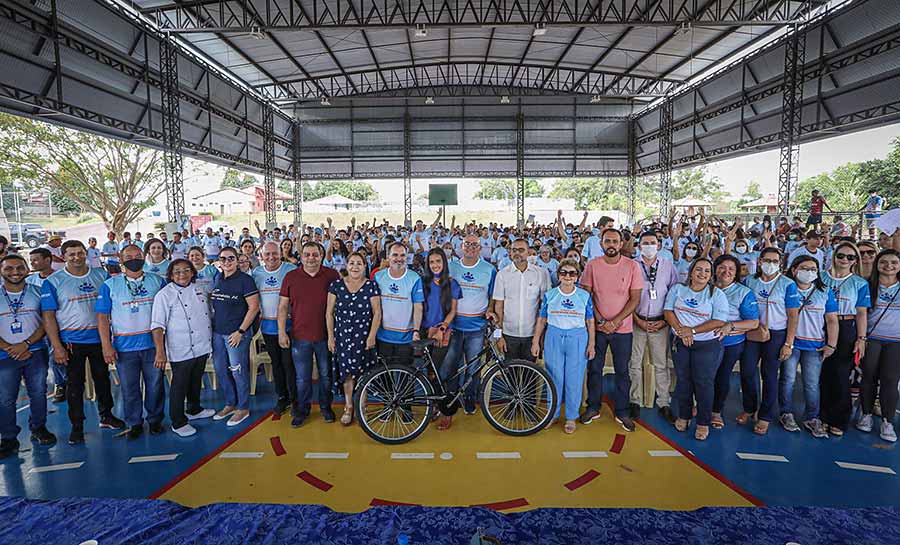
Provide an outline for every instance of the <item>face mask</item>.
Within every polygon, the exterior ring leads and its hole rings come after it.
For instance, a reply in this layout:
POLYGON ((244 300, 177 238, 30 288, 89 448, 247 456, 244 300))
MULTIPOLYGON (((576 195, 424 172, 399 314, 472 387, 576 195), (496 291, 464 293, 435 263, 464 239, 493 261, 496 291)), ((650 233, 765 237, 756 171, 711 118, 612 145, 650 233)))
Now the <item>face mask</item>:
POLYGON ((684 250, 685 256, 688 258, 692 258, 696 256, 697 254, 697 250, 693 248, 688 248, 684 250))
POLYGON ((770 263, 764 263, 760 266, 762 271, 765 275, 770 276, 775 275, 779 270, 778 264, 770 263))
POLYGON ((642 256, 648 259, 652 259, 656 257, 658 250, 657 246, 648 244, 649 245, 641 245, 640 250, 642 256))
POLYGON ((798 238, 794 235, 789 235, 788 238, 789 240, 793 241, 797 239, 798 238))
POLYGON ((527 258, 527 262, 532 265, 537 263, 537 256, 528 256, 527 258))
POLYGON ((132 272, 138 272, 142 270, 145 262, 141 259, 132 259, 123 262, 122 265, 128 270, 132 272))
POLYGON ((818 273, 814 271, 799 271, 797 274, 797 279, 800 283, 805 284, 810 284, 818 277, 818 273))
POLYGON ((745 246, 736 246, 735 248, 735 252, 738 254, 746 254, 747 252, 747 247, 745 246))

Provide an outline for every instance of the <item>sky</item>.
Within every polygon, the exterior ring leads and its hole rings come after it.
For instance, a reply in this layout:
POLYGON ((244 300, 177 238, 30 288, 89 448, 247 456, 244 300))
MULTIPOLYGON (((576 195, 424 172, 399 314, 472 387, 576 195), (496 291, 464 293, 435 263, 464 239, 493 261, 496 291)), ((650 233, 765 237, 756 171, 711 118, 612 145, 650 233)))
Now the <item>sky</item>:
MULTIPOLYGON (((800 149, 800 179, 831 171, 848 162, 857 162, 886 157, 895 138, 900 137, 900 123, 834 137, 802 145, 800 149)), ((759 182, 762 194, 777 193, 779 160, 779 149, 768 151, 708 164, 709 175, 717 176, 727 191, 736 197, 740 197, 752 181, 759 182)), ((225 168, 205 163, 200 167, 204 174, 189 177, 185 185, 187 198, 217 190, 225 168)), ((413 195, 426 193, 429 182, 451 183, 458 182, 458 197, 460 201, 470 200, 479 189, 475 180, 455 179, 413 180, 413 195)), ((367 180, 380 195, 382 201, 402 203, 402 180, 367 180)), ((541 183, 548 192, 553 186, 554 179, 542 179, 541 183)))

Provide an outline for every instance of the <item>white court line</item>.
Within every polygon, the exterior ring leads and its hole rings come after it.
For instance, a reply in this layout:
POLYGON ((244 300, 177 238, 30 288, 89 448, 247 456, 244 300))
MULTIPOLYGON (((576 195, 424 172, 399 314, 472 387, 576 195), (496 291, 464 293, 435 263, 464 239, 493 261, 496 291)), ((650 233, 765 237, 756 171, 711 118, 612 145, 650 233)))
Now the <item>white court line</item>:
POLYGON ((752 453, 748 453, 736 452, 737 457, 743 460, 777 462, 788 463, 789 461, 786 457, 779 455, 760 454, 752 453))
POLYGON ((224 452, 219 455, 219 458, 230 459, 258 458, 262 458, 264 456, 264 452, 224 452))
POLYGON ((603 451, 565 451, 561 454, 563 454, 564 458, 607 458, 608 454, 603 451))
POLYGON ((346 459, 350 456, 348 452, 308 452, 304 455, 306 459, 346 459))
POLYGON ((648 454, 652 457, 683 457, 682 453, 676 450, 648 450, 648 454))
POLYGON ((30 407, 30 403, 16 410, 16 413, 22 412, 30 407))
POLYGON ((478 452, 476 455, 477 459, 520 459, 521 457, 520 452, 478 452))
POLYGON ((392 453, 391 456, 392 459, 434 459, 434 453, 392 453))
POLYGON ((836 461, 835 463, 842 468, 881 473, 896 475, 895 471, 889 467, 844 462, 836 461))
POLYGON ((77 469, 84 465, 85 462, 81 461, 83 462, 79 462, 60 464, 38 467, 34 467, 29 470, 29 473, 39 473, 56 471, 63 470, 73 469, 77 469))
POLYGON ((176 453, 174 454, 155 455, 147 456, 138 456, 130 458, 128 462, 129 464, 136 463, 159 462, 164 461, 172 461, 176 459, 180 454, 176 453))

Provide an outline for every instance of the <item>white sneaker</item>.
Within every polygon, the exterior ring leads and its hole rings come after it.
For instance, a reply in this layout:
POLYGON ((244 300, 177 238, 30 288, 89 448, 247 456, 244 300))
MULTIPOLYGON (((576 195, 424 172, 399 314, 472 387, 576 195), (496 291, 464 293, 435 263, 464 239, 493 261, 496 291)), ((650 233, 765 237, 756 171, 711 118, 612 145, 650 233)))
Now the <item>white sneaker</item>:
POLYGON ((206 419, 212 417, 216 414, 215 410, 211 409, 202 409, 199 413, 193 414, 186 413, 187 420, 193 420, 206 419))
POLYGON ((873 421, 871 414, 863 414, 858 421, 855 427, 860 431, 868 433, 872 431, 873 421))
POLYGON ((890 442, 897 442, 897 436, 893 424, 886 419, 882 419, 880 431, 880 439, 890 442))
POLYGON ((189 424, 185 424, 185 425, 179 428, 172 428, 173 432, 182 437, 188 437, 194 435, 197 431, 194 427, 189 424))
POLYGON ((219 421, 229 417, 237 410, 233 407, 226 407, 225 407, 214 415, 213 418, 214 421, 219 421))
POLYGON ((247 419, 250 415, 249 410, 243 412, 242 416, 240 411, 235 411, 227 422, 227 426, 231 427, 232 426, 236 426, 240 424, 247 419))

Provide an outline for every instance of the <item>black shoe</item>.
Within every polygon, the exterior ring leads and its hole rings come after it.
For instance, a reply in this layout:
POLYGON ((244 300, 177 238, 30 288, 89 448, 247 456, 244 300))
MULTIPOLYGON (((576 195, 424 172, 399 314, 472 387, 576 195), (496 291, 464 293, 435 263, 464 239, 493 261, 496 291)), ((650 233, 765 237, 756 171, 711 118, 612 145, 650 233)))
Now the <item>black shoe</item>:
POLYGON ((162 434, 165 430, 164 426, 163 426, 162 422, 158 422, 154 423, 150 423, 149 430, 151 435, 158 435, 162 434))
POLYGON ((664 418, 668 423, 673 424, 676 420, 674 414, 669 406, 666 406, 659 408, 658 413, 659 411, 660 416, 664 418))
POLYGON ((470 398, 465 398, 463 403, 464 407, 464 413, 467 415, 471 415, 475 414, 476 410, 475 400, 470 398))
POLYGON ((13 455, 18 453, 20 445, 18 441, 14 439, 5 439, 0 441, 0 459, 6 458, 13 455))
POLYGON ((126 438, 129 440, 133 440, 139 438, 143 433, 143 426, 132 426, 126 433, 126 438))
POLYGON ((66 387, 58 385, 54 389, 53 400, 56 404, 62 402, 66 400, 66 387))
POLYGON ((599 418, 600 418, 600 410, 588 408, 580 417, 579 420, 581 423, 586 425, 599 418))
POLYGON ((320 409, 323 419, 325 423, 333 423, 336 421, 336 417, 334 411, 329 407, 325 408, 320 409))
POLYGON ((291 405, 287 400, 279 399, 276 404, 273 410, 273 414, 277 416, 283 415, 291 405))
POLYGON ((57 440, 56 436, 47 430, 46 426, 42 426, 31 431, 31 440, 42 446, 50 446, 56 444, 57 440))
POLYGON ((635 403, 629 403, 629 416, 632 420, 640 417, 640 408, 639 404, 635 403))
POLYGON ((617 416, 615 420, 620 424, 622 428, 626 431, 631 432, 635 431, 636 427, 633 421, 630 417, 626 416, 621 417, 617 416))
POLYGON ((77 428, 73 428, 71 431, 67 442, 71 445, 82 444, 85 442, 85 438, 83 428, 79 427, 77 428))
POLYGON ((104 428, 117 430, 124 429, 126 426, 125 422, 112 415, 109 415, 101 418, 99 426, 102 430, 104 428))
POLYGON ((302 413, 292 413, 291 428, 298 428, 302 426, 306 418, 306 415, 302 413))

